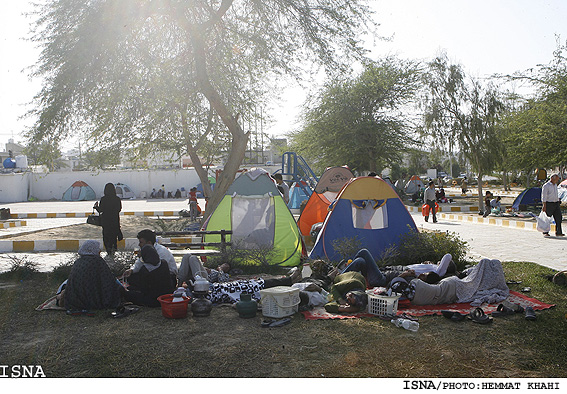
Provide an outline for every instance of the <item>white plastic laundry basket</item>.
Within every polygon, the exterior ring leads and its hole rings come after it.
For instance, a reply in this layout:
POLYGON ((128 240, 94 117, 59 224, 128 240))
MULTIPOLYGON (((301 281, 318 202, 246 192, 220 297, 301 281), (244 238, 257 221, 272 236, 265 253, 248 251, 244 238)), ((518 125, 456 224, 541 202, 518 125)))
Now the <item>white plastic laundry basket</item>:
POLYGON ((398 301, 400 296, 396 295, 390 296, 377 295, 372 293, 371 291, 367 291, 368 299, 368 313, 379 316, 390 315, 396 315, 398 308, 398 301))
POLYGON ((260 290, 262 310, 262 313, 264 317, 280 318, 292 315, 298 311, 298 306, 300 302, 299 291, 300 289, 286 286, 278 286, 276 287, 260 290))

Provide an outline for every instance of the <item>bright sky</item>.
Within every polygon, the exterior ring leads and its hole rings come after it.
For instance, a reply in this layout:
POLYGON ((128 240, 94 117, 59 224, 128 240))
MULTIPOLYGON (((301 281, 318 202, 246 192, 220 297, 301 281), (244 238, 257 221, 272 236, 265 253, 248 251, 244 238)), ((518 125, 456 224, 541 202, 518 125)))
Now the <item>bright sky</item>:
MULTIPOLYGON (((370 0, 370 4, 377 13, 375 17, 380 26, 378 31, 381 36, 393 38, 389 42, 381 41, 367 44, 373 58, 394 53, 402 58, 429 60, 444 49, 452 61, 461 63, 467 71, 478 77, 495 73, 510 73, 550 62, 556 44, 555 35, 560 35, 563 41, 567 40, 567 1, 561 0, 370 0)), ((35 63, 38 53, 31 43, 21 39, 27 35, 29 20, 21 14, 31 9, 26 0, 11 1, 2 0, 2 12, 0 16, 0 84, 0 150, 9 137, 21 142, 20 135, 27 123, 18 118, 30 108, 25 106, 41 88, 38 81, 30 82, 22 70, 35 63)), ((283 135, 296 127, 296 118, 306 93, 300 88, 290 88, 284 92, 282 104, 275 107, 272 115, 276 121, 266 131, 272 135, 283 135)))

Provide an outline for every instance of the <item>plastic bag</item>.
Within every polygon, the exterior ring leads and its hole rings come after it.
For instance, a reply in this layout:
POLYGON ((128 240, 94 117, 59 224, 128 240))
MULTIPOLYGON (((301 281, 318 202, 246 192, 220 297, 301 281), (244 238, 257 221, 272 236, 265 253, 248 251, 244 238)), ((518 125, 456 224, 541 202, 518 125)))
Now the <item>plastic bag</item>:
POLYGON ((429 216, 429 212, 430 208, 428 204, 424 204, 422 207, 422 215, 425 216, 429 216))
POLYGON ((551 218, 547 216, 547 214, 542 210, 540 214, 536 219, 537 223, 536 230, 542 232, 542 233, 546 233, 550 231, 551 227, 551 218))

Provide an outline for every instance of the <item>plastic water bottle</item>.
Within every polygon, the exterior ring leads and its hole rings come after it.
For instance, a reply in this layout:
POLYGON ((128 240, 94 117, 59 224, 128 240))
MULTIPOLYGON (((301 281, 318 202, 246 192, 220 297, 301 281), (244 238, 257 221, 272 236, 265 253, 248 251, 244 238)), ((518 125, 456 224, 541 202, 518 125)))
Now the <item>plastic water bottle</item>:
POLYGON ((413 332, 417 332, 419 328, 419 323, 415 321, 410 320, 406 319, 398 318, 396 319, 392 319, 391 322, 397 327, 401 327, 405 329, 413 332))
POLYGON ((303 267, 301 275, 302 275, 302 278, 307 278, 311 276, 312 272, 312 270, 309 263, 305 263, 304 265, 303 263, 303 267))

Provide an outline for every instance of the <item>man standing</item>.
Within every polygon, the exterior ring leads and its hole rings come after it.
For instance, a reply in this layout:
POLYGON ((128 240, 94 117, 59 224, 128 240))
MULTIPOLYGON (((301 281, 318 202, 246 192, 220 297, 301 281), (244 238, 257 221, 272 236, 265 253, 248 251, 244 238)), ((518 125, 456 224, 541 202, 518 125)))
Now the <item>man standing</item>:
MULTIPOLYGON (((428 187, 425 191, 424 195, 424 199, 425 203, 429 206, 429 210, 433 217, 433 222, 436 223, 437 221, 435 208, 436 198, 434 182, 430 181, 428 184, 428 187)), ((430 215, 426 215, 428 216, 425 216, 425 220, 427 223, 429 216, 430 215)))
POLYGON ((283 180, 283 179, 282 175, 278 173, 273 176, 273 177, 276 181, 277 185, 283 189, 282 197, 283 197, 285 203, 288 204, 289 200, 289 187, 283 180))
MULTIPOLYGON (((543 185, 542 190, 542 196, 543 210, 546 214, 549 217, 553 216, 555 221, 556 229, 556 236, 564 236, 561 225, 562 219, 562 215, 560 206, 560 202, 558 195, 557 185, 559 182, 559 174, 553 174, 548 182, 543 185)), ((543 233, 544 237, 550 237, 549 232, 543 233)))

